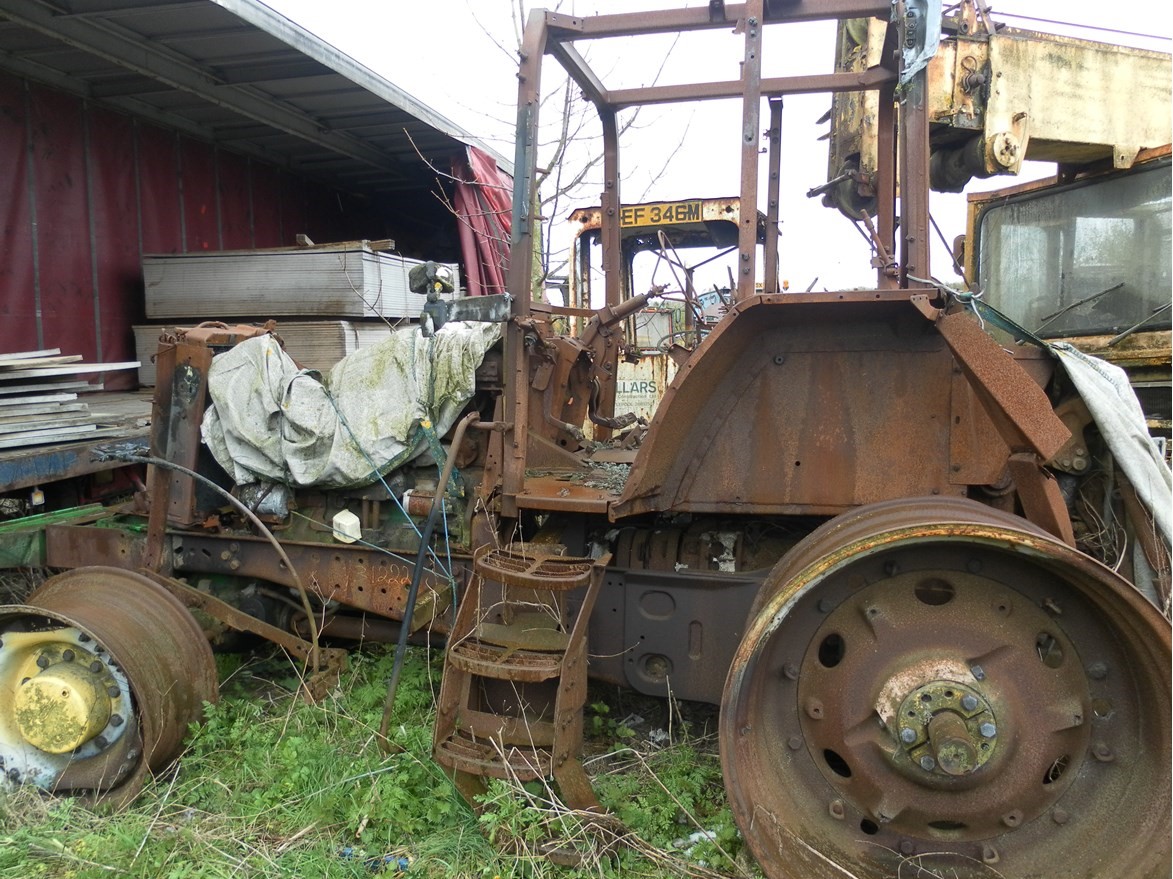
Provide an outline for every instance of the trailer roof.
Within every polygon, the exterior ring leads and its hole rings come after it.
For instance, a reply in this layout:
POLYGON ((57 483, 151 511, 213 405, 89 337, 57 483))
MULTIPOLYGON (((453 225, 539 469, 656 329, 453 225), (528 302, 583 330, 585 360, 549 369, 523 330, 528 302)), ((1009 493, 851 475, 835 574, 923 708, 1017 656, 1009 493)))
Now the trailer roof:
POLYGON ((489 151, 502 169, 511 172, 511 163, 451 122, 361 64, 257 0, 0 0, 0 68, 323 182, 347 190, 375 194, 427 189, 434 177, 428 164, 447 171, 451 154, 466 144, 489 151))

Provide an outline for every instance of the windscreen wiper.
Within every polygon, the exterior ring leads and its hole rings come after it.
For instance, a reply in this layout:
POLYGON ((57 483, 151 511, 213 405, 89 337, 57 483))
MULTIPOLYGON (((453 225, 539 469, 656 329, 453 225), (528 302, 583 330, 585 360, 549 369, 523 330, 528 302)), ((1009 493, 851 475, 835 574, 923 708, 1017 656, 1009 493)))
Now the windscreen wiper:
POLYGON ((1173 303, 1167 303, 1155 309, 1148 316, 1138 323, 1125 330, 1107 342, 1107 347, 1112 347, 1139 330, 1146 324, 1163 313, 1168 311, 1173 307, 1173 303))
POLYGON ((1111 287, 1086 297, 1064 307, 1043 318, 1043 322, 1034 330, 1035 334, 1039 334, 1042 330, 1059 317, 1078 307, 1098 299, 1123 287, 1125 282, 1120 282, 1111 287))

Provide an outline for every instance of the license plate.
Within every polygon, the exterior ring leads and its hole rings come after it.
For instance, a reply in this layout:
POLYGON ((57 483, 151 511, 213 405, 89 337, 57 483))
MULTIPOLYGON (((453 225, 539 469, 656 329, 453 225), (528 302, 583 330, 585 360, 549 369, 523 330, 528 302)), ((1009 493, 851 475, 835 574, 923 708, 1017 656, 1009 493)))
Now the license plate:
POLYGON ((620 210, 620 227, 630 227, 677 224, 701 221, 701 201, 691 201, 624 206, 620 210))

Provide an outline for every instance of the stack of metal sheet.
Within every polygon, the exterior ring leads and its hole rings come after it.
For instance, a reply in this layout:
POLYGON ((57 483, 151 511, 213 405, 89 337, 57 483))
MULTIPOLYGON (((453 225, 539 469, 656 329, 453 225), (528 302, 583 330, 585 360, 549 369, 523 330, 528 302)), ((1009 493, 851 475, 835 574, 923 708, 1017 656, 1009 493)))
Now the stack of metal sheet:
MULTIPOLYGON (((408 273, 423 262, 393 254, 393 240, 364 241, 233 251, 148 255, 143 258, 146 316, 153 324, 134 326, 140 385, 150 387, 156 383, 154 360, 160 336, 181 324, 191 327, 208 320, 261 324, 277 318, 277 334, 284 340, 287 352, 304 368, 326 371, 352 351, 386 338, 393 325, 419 318, 426 297, 409 291, 408 273)), ((446 264, 459 290, 457 265, 446 264)), ((455 294, 441 294, 450 300, 455 294)))
MULTIPOLYGON (((394 242, 361 241, 299 247, 143 256, 146 314, 149 320, 252 318, 266 319, 287 317, 404 319, 419 317, 425 297, 408 292, 408 272, 422 262, 382 251, 378 246, 394 242)), ((458 278, 457 266, 452 265, 453 277, 458 278)))
POLYGON ((79 399, 79 393, 99 390, 103 387, 79 377, 92 374, 138 367, 138 362, 108 363, 84 363, 81 355, 62 355, 58 348, 35 351, 0 354, 0 450, 81 440, 118 433, 114 423, 121 421, 106 413, 93 412, 87 404, 79 399))

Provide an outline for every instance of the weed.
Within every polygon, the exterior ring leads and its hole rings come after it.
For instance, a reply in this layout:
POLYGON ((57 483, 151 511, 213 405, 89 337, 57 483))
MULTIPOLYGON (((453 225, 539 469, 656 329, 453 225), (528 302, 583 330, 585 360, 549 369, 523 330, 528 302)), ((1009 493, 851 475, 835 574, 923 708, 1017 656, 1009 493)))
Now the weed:
POLYGON ((340 685, 318 704, 311 706, 296 696, 296 677, 281 653, 269 659, 220 657, 222 700, 206 707, 205 722, 190 731, 187 750, 178 765, 152 778, 132 808, 112 815, 23 788, 0 794, 0 879, 98 879, 102 877, 186 879, 326 877, 394 876, 401 856, 412 859, 405 877, 496 877, 516 879, 741 875, 735 863, 740 845, 724 802, 718 763, 706 740, 681 741, 643 752, 633 747, 634 732, 613 720, 610 706, 593 707, 588 716, 600 719, 600 733, 612 739, 623 736, 630 746, 593 759, 589 769, 608 816, 567 811, 547 787, 494 782, 478 816, 471 811, 430 756, 434 700, 440 676, 441 655, 413 647, 404 668, 386 755, 376 741, 392 652, 355 653, 340 685), (673 846, 698 830, 713 831, 716 842, 673 846), (557 866, 560 848, 563 863, 569 850, 576 866, 557 866))

